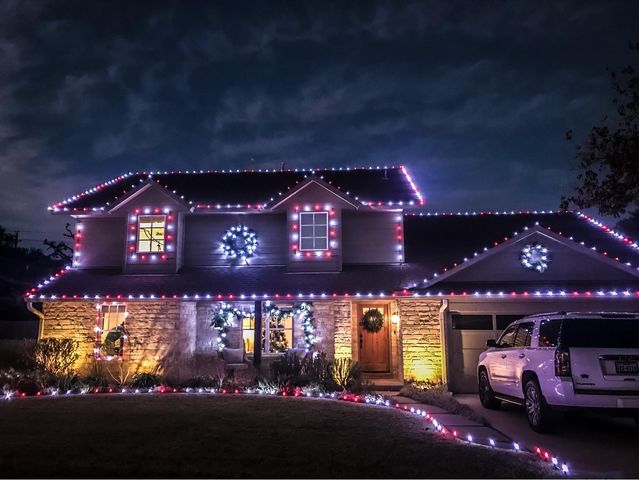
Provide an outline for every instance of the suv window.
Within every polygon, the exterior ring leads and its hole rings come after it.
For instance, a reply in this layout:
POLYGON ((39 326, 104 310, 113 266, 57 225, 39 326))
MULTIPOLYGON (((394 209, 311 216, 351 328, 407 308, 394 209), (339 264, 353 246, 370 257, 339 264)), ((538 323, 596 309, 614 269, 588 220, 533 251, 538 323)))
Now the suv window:
POLYGON ((539 334, 539 347, 556 347, 558 343, 559 332, 561 327, 561 319, 554 319, 550 320, 543 320, 540 325, 539 334))
POLYGON ((520 323, 515 338, 514 343, 514 347, 526 347, 530 346, 532 333, 534 325, 534 322, 520 323))
POLYGON ((639 319, 613 318, 569 318, 564 320, 561 333, 561 343, 567 347, 600 348, 636 348, 639 344, 639 319))
POLYGON ((515 336, 518 325, 513 325, 506 329, 497 342, 497 346, 501 348, 505 348, 512 347, 514 343, 515 336))

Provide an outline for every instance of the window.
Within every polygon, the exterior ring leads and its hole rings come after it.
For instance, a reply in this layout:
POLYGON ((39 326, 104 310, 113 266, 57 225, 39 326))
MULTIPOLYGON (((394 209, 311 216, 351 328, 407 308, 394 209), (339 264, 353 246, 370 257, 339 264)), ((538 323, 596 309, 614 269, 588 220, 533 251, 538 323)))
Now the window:
POLYGON ((514 343, 514 347, 529 347, 530 345, 534 322, 520 323, 515 338, 514 343))
POLYGON ((453 329, 462 330, 492 330, 493 324, 492 315, 470 315, 452 314, 452 321, 453 329))
MULTIPOLYGON (((293 330, 293 323, 294 319, 292 314, 286 312, 282 312, 282 316, 278 317, 266 314, 263 318, 262 339, 262 351, 265 353, 280 353, 294 347, 293 330)), ((245 352, 250 353, 254 353, 254 338, 255 320, 253 315, 247 316, 242 319, 242 336, 245 352)))
POLYGON ((254 315, 246 315, 242 320, 242 335, 244 350, 247 353, 254 353, 254 337, 255 319, 254 315))
POLYGON ((289 314, 278 317, 267 316, 265 328, 265 334, 263 335, 264 345, 264 352, 271 353, 277 353, 284 352, 293 346, 293 316, 289 314))
POLYGON ((563 320, 561 331, 561 345, 567 347, 592 348, 627 349, 636 349, 639 345, 639 320, 632 318, 616 318, 612 317, 606 318, 568 318, 563 320))
POLYGON ((165 252, 165 237, 166 215, 142 215, 138 217, 138 226, 137 253, 165 252))
POLYGON ((299 214, 300 218, 300 250, 304 251, 315 250, 328 250, 328 212, 303 212, 299 214))
POLYGON ((517 325, 513 325, 504 331, 497 343, 498 347, 503 348, 508 348, 513 346, 514 344, 515 335, 517 330, 517 325))
POLYGON ((540 325, 539 334, 539 347, 556 347, 558 344, 559 331, 561 326, 561 319, 555 319, 553 320, 543 320, 540 325))
POLYGON ((125 328, 126 310, 126 305, 122 304, 101 305, 97 329, 98 334, 97 338, 99 355, 105 357, 122 356, 124 351, 124 342, 128 336, 125 328))
POLYGON ((508 327, 511 323, 524 317, 524 314, 520 314, 516 315, 496 315, 496 330, 503 330, 508 327))

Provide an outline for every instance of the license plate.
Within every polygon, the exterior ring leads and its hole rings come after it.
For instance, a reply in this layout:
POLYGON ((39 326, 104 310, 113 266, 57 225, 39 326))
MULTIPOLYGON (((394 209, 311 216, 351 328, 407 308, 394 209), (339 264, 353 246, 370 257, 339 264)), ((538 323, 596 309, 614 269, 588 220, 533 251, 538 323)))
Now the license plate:
POLYGON ((615 366, 616 372, 620 374, 625 374, 629 373, 634 374, 639 373, 639 362, 630 362, 616 361, 615 366))

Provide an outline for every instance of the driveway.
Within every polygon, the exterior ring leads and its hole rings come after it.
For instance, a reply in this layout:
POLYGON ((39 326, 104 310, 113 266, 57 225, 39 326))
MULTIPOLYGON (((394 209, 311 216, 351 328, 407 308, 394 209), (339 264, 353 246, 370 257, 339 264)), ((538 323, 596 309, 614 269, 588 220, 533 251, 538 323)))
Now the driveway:
POLYGON ((574 474, 581 477, 639 478, 639 430, 632 419, 624 418, 614 418, 591 414, 580 414, 579 416, 561 419, 554 434, 539 434, 532 431, 528 425, 523 407, 502 403, 500 410, 489 410, 482 407, 476 394, 454 395, 458 401, 469 406, 482 415, 498 430, 530 447, 537 445, 555 452, 569 462, 574 474))

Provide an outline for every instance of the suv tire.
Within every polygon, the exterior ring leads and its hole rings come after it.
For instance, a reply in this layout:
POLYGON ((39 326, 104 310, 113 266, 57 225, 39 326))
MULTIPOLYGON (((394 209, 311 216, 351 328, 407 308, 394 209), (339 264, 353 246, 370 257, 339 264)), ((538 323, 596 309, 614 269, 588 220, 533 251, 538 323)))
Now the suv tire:
POLYGON ((489 409, 499 409, 501 405, 501 400, 495 398, 494 391, 492 390, 486 370, 482 368, 479 373, 478 383, 479 389, 479 395, 480 401, 483 407, 489 409))
POLYGON ((546 433, 553 430, 554 424, 551 408, 546 403, 538 383, 536 379, 532 379, 525 384, 524 391, 524 404, 526 411, 528 422, 533 431, 540 433, 546 433))

